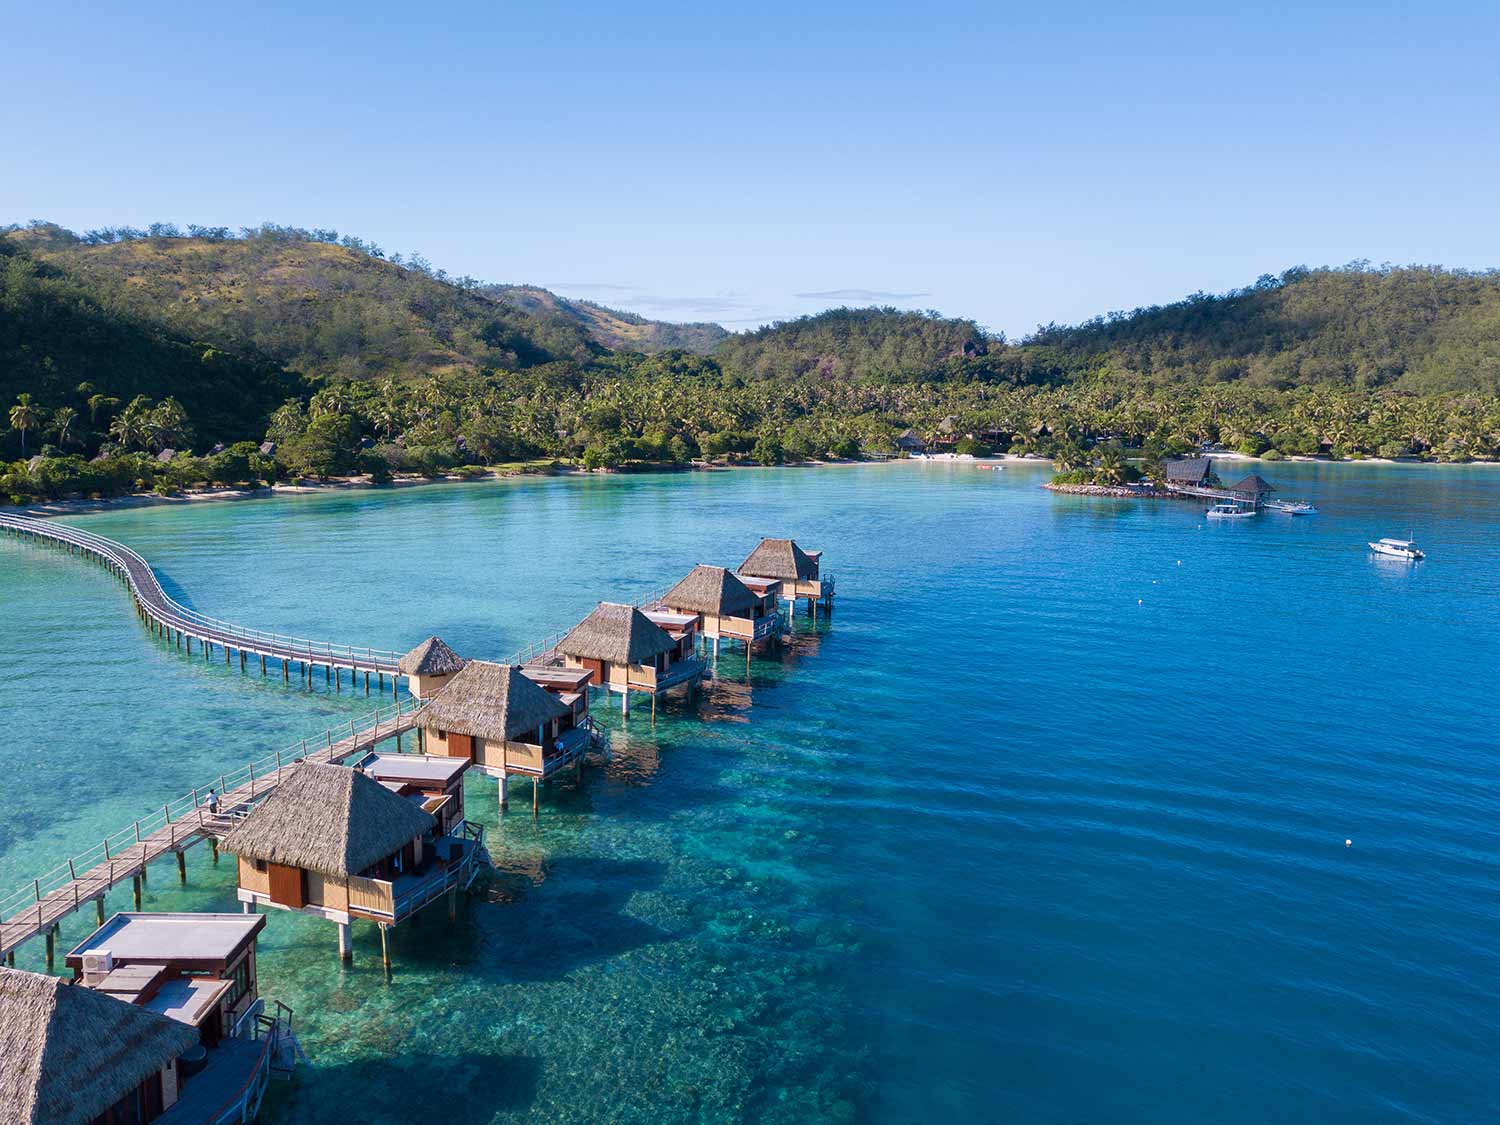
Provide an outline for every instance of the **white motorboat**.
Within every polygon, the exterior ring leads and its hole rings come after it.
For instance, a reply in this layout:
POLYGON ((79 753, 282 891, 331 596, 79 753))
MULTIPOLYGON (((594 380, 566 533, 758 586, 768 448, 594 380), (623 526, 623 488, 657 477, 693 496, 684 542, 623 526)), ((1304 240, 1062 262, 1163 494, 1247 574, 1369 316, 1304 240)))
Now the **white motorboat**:
POLYGON ((1309 502, 1290 500, 1273 500, 1266 502, 1266 507, 1270 510, 1293 515, 1310 515, 1317 514, 1317 508, 1309 502))
POLYGON ((1242 519, 1257 516, 1256 508, 1243 506, 1232 502, 1219 502, 1205 512, 1205 518, 1210 519, 1242 519))
POLYGON ((1410 561, 1416 561, 1425 558, 1424 552, 1419 549, 1412 540, 1407 540, 1391 538, 1383 538, 1368 543, 1371 551, 1386 556, 1399 558, 1410 561))

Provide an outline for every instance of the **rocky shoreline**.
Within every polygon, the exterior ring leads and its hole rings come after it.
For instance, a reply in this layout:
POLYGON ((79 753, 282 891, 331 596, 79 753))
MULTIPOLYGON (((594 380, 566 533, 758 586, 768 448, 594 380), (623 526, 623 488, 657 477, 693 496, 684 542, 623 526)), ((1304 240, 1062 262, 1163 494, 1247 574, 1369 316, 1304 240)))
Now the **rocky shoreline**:
POLYGON ((1096 497, 1166 499, 1184 499, 1181 495, 1149 486, 1137 487, 1126 485, 1109 486, 1094 484, 1073 484, 1049 482, 1041 486, 1056 493, 1096 497))

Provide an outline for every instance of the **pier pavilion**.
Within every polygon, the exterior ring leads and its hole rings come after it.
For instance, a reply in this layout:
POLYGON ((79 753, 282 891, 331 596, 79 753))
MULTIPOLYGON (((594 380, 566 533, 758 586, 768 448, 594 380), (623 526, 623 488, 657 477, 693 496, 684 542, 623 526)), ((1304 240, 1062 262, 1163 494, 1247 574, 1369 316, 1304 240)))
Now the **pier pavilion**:
POLYGON ((465 661, 438 636, 431 636, 400 659, 398 666, 399 672, 407 677, 408 689, 413 696, 419 699, 427 698, 447 683, 464 668, 465 661))
POLYGON ((805 551, 790 539, 763 538, 758 545, 737 569, 739 576, 778 581, 781 585, 780 596, 790 601, 794 610, 798 599, 806 597, 810 610, 815 614, 819 601, 830 607, 834 592, 833 575, 821 573, 821 551, 805 551))
POLYGON ((556 650, 563 655, 565 667, 588 669, 591 684, 621 694, 623 712, 628 715, 630 693, 650 693, 654 716, 658 695, 679 685, 695 686, 702 678, 705 666, 693 653, 690 632, 675 639, 635 606, 601 602, 585 619, 558 642, 556 650))
POLYGON ((780 583, 774 580, 756 584, 760 590, 754 590, 723 566, 699 565, 661 597, 659 604, 670 611, 698 616, 700 635, 713 641, 714 656, 718 655, 720 639, 726 638, 741 641, 746 645, 747 653, 754 644, 771 641, 777 634, 779 619, 776 603, 780 583))
MULTIPOLYGON (((160 1013, 51 976, 0 967, 0 1121, 16 1125, 111 1125, 115 1122, 153 1122, 175 1106, 182 1084, 182 1059, 199 1048, 199 1035, 189 1026, 160 1013)), ((196 1125, 204 1118, 189 1118, 196 1125)))
POLYGON ((482 846, 482 829, 465 822, 462 837, 438 835, 436 819, 421 807, 421 798, 401 797, 362 772, 339 766, 303 762, 282 781, 273 794, 225 838, 222 849, 238 857, 238 897, 249 913, 261 905, 317 915, 338 924, 340 956, 352 957, 350 926, 355 917, 375 921, 380 927, 384 961, 389 968, 388 930, 447 892, 451 920, 456 911, 456 891, 467 888, 477 873, 482 846))
POLYGON ((1226 486, 1224 490, 1236 501, 1256 507, 1262 506, 1269 495, 1277 491, 1275 487, 1258 474, 1253 473, 1234 483, 1226 486))
POLYGON ((470 661, 425 707, 416 720, 429 750, 435 754, 472 763, 475 769, 498 779, 500 808, 507 807, 507 782, 515 775, 532 778, 534 813, 537 809, 539 785, 566 768, 581 765, 591 740, 586 697, 586 673, 580 670, 562 678, 582 690, 581 708, 540 686, 520 666, 477 661, 470 661))

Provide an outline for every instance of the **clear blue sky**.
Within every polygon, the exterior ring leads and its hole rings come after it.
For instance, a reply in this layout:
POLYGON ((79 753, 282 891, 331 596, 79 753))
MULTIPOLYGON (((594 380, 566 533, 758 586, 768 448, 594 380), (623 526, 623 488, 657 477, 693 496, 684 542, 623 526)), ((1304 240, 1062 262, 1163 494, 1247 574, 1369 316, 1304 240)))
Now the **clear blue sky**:
POLYGON ((735 329, 844 302, 930 307, 1010 332, 1246 283, 1294 264, 1339 264, 1356 258, 1476 267, 1500 266, 1500 5, 1400 3, 783 4, 463 3, 445 5, 0 3, 0 223, 46 217, 76 229, 166 220, 241 227, 264 220, 335 228, 488 280, 532 282, 665 319, 715 319, 735 329))

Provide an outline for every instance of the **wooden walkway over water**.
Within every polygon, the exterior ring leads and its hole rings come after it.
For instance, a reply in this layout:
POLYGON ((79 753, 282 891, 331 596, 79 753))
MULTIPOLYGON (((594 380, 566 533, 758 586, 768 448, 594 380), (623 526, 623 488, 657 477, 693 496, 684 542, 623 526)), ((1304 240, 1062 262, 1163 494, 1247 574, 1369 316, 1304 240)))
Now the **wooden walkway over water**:
POLYGON ((146 865, 169 854, 178 855, 179 876, 185 880, 185 850, 206 840, 212 841, 217 858, 217 841, 275 789, 286 774, 301 761, 342 763, 414 729, 421 702, 400 700, 375 712, 361 728, 351 719, 347 733, 330 729, 319 738, 251 762, 163 805, 159 810, 114 833, 0 901, 0 957, 8 958, 18 946, 38 936, 47 937, 49 968, 59 921, 93 901, 100 925, 104 920, 104 897, 113 887, 131 879, 138 910, 146 865), (206 803, 211 789, 218 797, 217 813, 210 813, 206 803))
POLYGON ((299 667, 299 677, 311 679, 313 668, 324 668, 325 678, 338 677, 341 684, 343 670, 348 670, 352 681, 362 674, 367 695, 372 674, 383 693, 387 675, 394 696, 401 653, 311 640, 233 624, 206 616, 183 605, 165 593, 151 566, 139 554, 120 543, 62 523, 18 515, 0 514, 0 529, 32 542, 50 544, 98 562, 128 585, 140 617, 157 636, 191 653, 194 641, 198 642, 206 658, 213 658, 215 645, 222 649, 226 666, 230 664, 234 653, 238 653, 241 671, 250 657, 259 658, 262 675, 267 673, 267 660, 279 662, 286 681, 294 664, 299 667))

